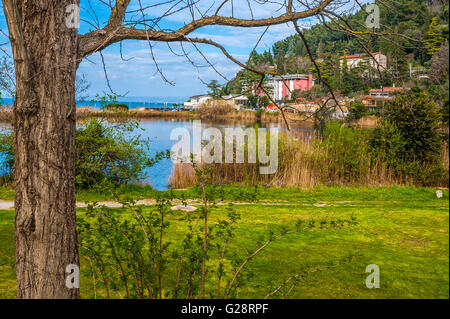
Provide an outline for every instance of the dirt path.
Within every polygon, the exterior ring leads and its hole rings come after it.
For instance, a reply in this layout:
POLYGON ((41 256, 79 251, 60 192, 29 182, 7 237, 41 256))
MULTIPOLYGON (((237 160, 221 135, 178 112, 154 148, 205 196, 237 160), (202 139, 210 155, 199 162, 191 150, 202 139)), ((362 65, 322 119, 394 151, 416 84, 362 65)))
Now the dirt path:
POLYGON ((9 210, 14 208, 14 202, 10 201, 1 201, 0 199, 0 210, 9 210))
MULTIPOLYGON (((0 200, 0 210, 7 210, 14 209, 14 202, 12 201, 8 201, 0 200)), ((106 206, 112 208, 119 208, 123 206, 119 203, 113 202, 100 202, 97 204, 106 206)), ((138 202, 138 205, 146 205, 148 206, 157 204, 155 200, 142 200, 138 202)), ((77 208, 86 208, 88 205, 84 203, 79 202, 76 204, 77 208)))
MULTIPOLYGON (((353 203, 350 201, 339 201, 332 203, 327 203, 323 202, 317 203, 291 202, 267 202, 261 201, 259 202, 232 202, 235 205, 251 205, 272 206, 276 205, 285 206, 312 206, 319 207, 332 206, 353 203)), ((0 200, 0 210, 10 210, 14 209, 14 201, 8 201, 0 200)), ((98 205, 100 205, 112 208, 118 208, 122 207, 122 204, 115 202, 99 202, 98 205)), ((156 200, 152 199, 145 199, 137 202, 137 205, 142 205, 149 206, 156 205, 156 200)), ((191 206, 203 205, 200 201, 196 200, 186 200, 186 203, 191 206)), ((79 202, 76 204, 77 208, 85 208, 89 205, 79 202)), ((174 206, 179 205, 183 205, 181 201, 175 201, 173 202, 174 206)), ((228 205, 230 202, 221 202, 216 205, 228 205)))

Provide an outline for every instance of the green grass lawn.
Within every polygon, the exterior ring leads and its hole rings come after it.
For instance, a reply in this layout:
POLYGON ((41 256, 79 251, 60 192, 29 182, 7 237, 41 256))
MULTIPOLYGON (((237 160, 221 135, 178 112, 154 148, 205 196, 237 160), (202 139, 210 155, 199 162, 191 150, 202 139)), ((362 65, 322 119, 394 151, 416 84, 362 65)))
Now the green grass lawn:
MULTIPOLYGON (((368 188, 364 187, 346 188, 329 187, 310 190, 261 188, 259 195, 260 203, 234 206, 242 218, 236 226, 236 236, 228 250, 243 260, 252 251, 259 247, 258 242, 270 231, 279 232, 282 226, 292 228, 298 219, 328 219, 356 217, 359 225, 335 229, 311 230, 286 236, 276 241, 249 263, 244 275, 252 274, 239 290, 239 298, 262 298, 290 276, 335 264, 349 256, 355 256, 352 260, 332 268, 307 274, 294 286, 286 298, 449 298, 449 192, 444 190, 444 198, 438 200, 433 189, 393 187, 368 188), (379 289, 368 289, 364 283, 368 274, 364 271, 369 264, 379 264, 381 276, 379 289)), ((0 211, 0 298, 15 298, 13 215, 13 211, 0 211)), ((180 219, 184 213, 178 212, 171 216, 167 237, 172 244, 169 249, 176 249, 185 231, 185 224, 180 219)), ((226 206, 220 206, 209 215, 211 224, 226 216, 226 206)), ((82 297, 89 298, 93 296, 89 278, 82 278, 82 297)), ((234 198, 247 189, 238 187, 229 187, 224 197, 228 199, 234 198)), ((148 198, 151 190, 135 187, 132 194, 148 198)), ((101 198, 79 193, 79 200, 109 200, 107 196, 101 198)), ((170 265, 164 280, 170 284, 173 279, 170 265)), ((184 193, 192 199, 195 194, 191 189, 184 193)), ((281 298, 282 294, 276 294, 274 298, 281 298)), ((78 215, 84 214, 84 210, 79 210, 78 215)), ((207 288, 214 289, 212 282, 207 288)), ((0 190, 3 195, 7 190, 0 190)))

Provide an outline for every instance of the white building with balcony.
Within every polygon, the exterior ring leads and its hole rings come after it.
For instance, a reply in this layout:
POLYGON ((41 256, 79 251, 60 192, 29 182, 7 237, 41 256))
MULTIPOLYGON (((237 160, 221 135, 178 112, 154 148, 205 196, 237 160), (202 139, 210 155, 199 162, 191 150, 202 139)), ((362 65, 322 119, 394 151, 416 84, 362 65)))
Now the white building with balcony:
POLYGON ((188 101, 184 103, 184 107, 190 109, 195 109, 199 108, 201 104, 205 103, 207 101, 212 99, 213 98, 209 95, 198 95, 190 97, 189 101, 188 101))

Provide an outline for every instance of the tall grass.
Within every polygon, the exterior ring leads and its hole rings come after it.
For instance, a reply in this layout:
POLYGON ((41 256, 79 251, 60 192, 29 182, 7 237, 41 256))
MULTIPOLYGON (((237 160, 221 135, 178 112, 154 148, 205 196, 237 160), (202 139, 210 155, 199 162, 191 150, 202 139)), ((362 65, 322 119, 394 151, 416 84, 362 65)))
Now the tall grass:
MULTIPOLYGON (((325 185, 366 185, 370 186, 387 185, 398 185, 402 184, 395 176, 395 174, 382 163, 370 164, 370 159, 360 156, 357 164, 345 169, 346 173, 338 171, 345 165, 346 160, 333 157, 333 152, 329 152, 321 146, 315 147, 305 141, 286 142, 286 147, 280 153, 280 159, 277 172, 272 175, 259 175, 259 165, 246 163, 242 164, 217 164, 201 165, 212 167, 213 180, 217 183, 244 183, 248 184, 263 183, 281 186, 298 186, 302 188, 310 188, 325 185)), ((191 164, 187 163, 175 164, 170 180, 171 188, 185 188, 193 186, 197 183, 197 177, 191 164)))
POLYGON ((358 127, 365 128, 375 128, 377 125, 379 121, 379 119, 377 116, 373 115, 368 115, 370 116, 365 116, 361 118, 355 123, 358 127))
POLYGON ((200 105, 200 107, 197 112, 200 119, 214 119, 219 118, 228 117, 229 114, 234 113, 235 110, 231 102, 223 100, 208 100, 200 105))
POLYGON ((258 111, 250 110, 243 110, 237 111, 231 102, 226 100, 222 100, 209 100, 202 104, 196 112, 196 116, 198 119, 207 120, 224 121, 231 122, 235 121, 251 123, 259 122, 264 123, 281 123, 284 121, 281 113, 269 113, 262 110, 258 111))
MULTIPOLYGON (((304 188, 311 188, 316 186, 333 185, 341 185, 352 186, 356 185, 375 186, 402 185, 411 185, 416 184, 412 177, 403 175, 389 167, 387 163, 376 157, 370 152, 369 143, 369 131, 351 128, 337 124, 333 124, 326 129, 323 138, 316 136, 305 137, 293 136, 287 133, 281 133, 279 137, 279 160, 278 169, 274 175, 259 175, 259 164, 241 163, 201 165, 213 168, 211 172, 213 180, 217 183, 242 183, 246 184, 265 183, 270 185, 289 186, 296 186, 304 188)), ((176 164, 170 179, 170 183, 173 188, 186 188, 195 185, 197 178, 191 163, 176 164)), ((443 153, 443 166, 447 171, 448 177, 448 145, 443 153)), ((443 175, 436 186, 447 186, 447 178, 443 175)))
POLYGON ((449 168, 449 143, 447 142, 445 142, 442 148, 441 157, 442 164, 444 168, 448 170, 449 168))

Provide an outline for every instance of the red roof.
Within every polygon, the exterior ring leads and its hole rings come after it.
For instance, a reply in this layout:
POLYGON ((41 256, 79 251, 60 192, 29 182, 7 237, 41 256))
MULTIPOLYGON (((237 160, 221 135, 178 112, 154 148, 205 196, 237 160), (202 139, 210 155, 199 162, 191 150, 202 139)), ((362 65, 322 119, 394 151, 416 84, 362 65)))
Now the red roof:
POLYGON ((398 91, 409 90, 409 88, 399 87, 386 87, 382 89, 371 89, 370 92, 393 92, 398 91))
MULTIPOLYGON (((348 59, 358 58, 368 55, 365 53, 361 54, 351 55, 346 55, 345 57, 348 59)), ((380 52, 376 52, 374 53, 370 53, 374 56, 378 54, 382 54, 380 52)), ((342 57, 340 57, 341 60, 345 58, 344 57, 343 55, 342 57)))

